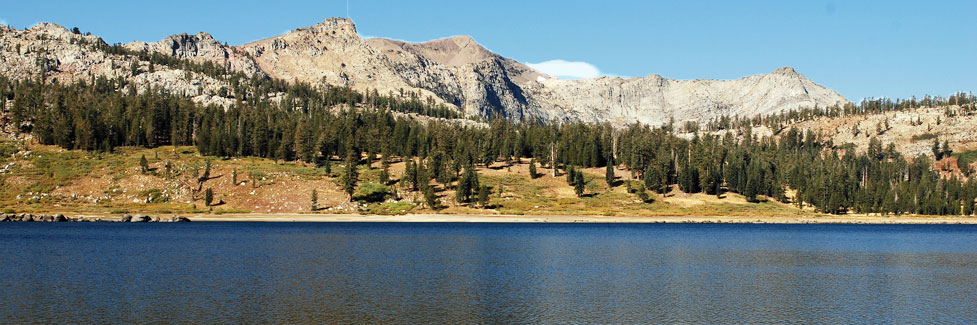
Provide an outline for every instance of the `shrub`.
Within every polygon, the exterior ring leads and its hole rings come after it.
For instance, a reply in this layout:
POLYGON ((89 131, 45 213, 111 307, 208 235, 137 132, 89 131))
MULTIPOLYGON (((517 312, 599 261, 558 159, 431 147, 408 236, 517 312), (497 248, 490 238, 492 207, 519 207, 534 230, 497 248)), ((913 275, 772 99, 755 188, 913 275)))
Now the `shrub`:
POLYGON ((358 192, 356 199, 369 202, 379 202, 383 201, 392 195, 392 190, 388 186, 381 184, 370 182, 366 182, 359 187, 358 192))
POLYGON ((934 139, 938 136, 932 133, 924 133, 922 134, 912 136, 912 141, 921 141, 934 139))

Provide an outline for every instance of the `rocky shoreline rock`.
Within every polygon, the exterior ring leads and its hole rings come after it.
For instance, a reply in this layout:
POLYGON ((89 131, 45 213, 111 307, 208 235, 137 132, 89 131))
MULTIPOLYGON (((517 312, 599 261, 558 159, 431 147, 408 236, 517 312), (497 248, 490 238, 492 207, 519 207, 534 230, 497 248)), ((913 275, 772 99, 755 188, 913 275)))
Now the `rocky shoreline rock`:
POLYGON ((167 218, 159 216, 151 216, 139 214, 135 215, 123 215, 119 220, 110 219, 94 218, 68 217, 62 214, 40 214, 36 215, 27 213, 19 214, 0 214, 0 222, 191 222, 189 218, 177 215, 167 218))

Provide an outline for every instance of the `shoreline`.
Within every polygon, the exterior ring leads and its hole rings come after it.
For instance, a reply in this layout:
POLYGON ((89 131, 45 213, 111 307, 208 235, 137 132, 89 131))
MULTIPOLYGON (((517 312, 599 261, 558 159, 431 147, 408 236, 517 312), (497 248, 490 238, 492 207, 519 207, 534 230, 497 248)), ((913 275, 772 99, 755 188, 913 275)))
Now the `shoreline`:
MULTIPOLYGON (((866 216, 862 215, 836 216, 826 215, 816 216, 756 217, 728 216, 579 216, 557 215, 479 215, 457 214, 421 214, 387 215, 331 214, 314 214, 283 213, 279 214, 232 214, 210 215, 185 215, 192 221, 222 222, 406 222, 432 223, 436 222, 459 223, 689 223, 785 224, 977 224, 977 217, 957 216, 866 216)), ((80 218, 109 220, 120 217, 101 215, 76 215, 80 218)))

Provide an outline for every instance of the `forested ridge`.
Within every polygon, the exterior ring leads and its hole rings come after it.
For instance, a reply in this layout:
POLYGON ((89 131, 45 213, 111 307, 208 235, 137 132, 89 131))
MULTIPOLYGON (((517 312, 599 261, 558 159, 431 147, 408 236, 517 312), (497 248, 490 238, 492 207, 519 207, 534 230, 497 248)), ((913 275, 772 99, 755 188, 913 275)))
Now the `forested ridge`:
MULTIPOLYGON (((151 89, 136 92, 134 87, 126 87, 125 81, 96 78, 65 84, 46 82, 39 78, 12 80, 0 77, 0 96, 12 102, 1 101, 5 118, 21 132, 31 132, 40 143, 81 150, 111 151, 120 146, 155 147, 165 145, 196 146, 203 155, 223 157, 253 156, 286 161, 300 160, 328 168, 338 159, 360 165, 382 159, 410 160, 407 180, 412 190, 428 191, 423 178, 449 186, 463 186, 464 202, 478 194, 477 175, 469 175, 470 166, 500 162, 512 163, 521 157, 569 171, 575 166, 602 167, 611 162, 626 169, 637 182, 628 182, 628 186, 644 185, 634 193, 666 193, 675 186, 685 192, 722 196, 725 192, 738 193, 755 202, 766 197, 800 206, 811 206, 824 213, 949 214, 973 215, 977 184, 969 179, 941 176, 928 157, 903 157, 890 146, 874 140, 865 154, 839 149, 817 134, 787 128, 777 137, 753 137, 750 124, 730 125, 731 133, 695 133, 690 137, 680 136, 672 123, 659 127, 635 124, 619 130, 608 124, 515 122, 497 118, 486 123, 463 123, 447 119, 415 119, 395 112, 450 118, 459 116, 443 107, 412 97, 382 96, 374 92, 360 93, 344 87, 315 87, 299 83, 291 84, 265 78, 237 78, 234 88, 236 103, 227 108, 199 105, 184 97, 151 89), (277 100, 270 99, 270 93, 281 93, 277 100)), ((860 113, 874 108, 855 108, 841 108, 860 113)))

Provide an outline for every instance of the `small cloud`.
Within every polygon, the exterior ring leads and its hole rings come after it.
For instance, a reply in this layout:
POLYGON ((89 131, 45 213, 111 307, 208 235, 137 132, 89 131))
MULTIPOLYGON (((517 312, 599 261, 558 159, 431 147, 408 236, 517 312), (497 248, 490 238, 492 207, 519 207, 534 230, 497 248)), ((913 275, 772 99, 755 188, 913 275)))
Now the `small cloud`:
POLYGON ((540 72, 557 77, 570 79, 593 78, 601 76, 600 70, 595 66, 589 63, 580 61, 551 60, 539 63, 526 63, 526 65, 540 72))

